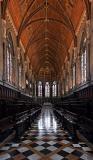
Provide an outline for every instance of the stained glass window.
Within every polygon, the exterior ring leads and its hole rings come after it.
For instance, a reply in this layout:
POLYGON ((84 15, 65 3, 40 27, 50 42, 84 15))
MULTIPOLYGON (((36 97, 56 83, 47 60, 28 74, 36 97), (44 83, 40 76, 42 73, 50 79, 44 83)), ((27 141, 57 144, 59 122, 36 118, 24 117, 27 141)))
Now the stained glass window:
POLYGON ((57 85, 55 81, 54 80, 52 87, 52 96, 55 97, 57 96, 57 85))
POLYGON ((22 67, 20 63, 19 66, 19 87, 22 87, 22 67))
POLYGON ((42 82, 40 80, 38 83, 38 97, 42 97, 42 82))
POLYGON ((9 83, 13 83, 14 81, 14 50, 12 38, 10 33, 8 33, 7 36, 7 41, 6 54, 6 76, 7 80, 9 83))
POLYGON ((49 82, 46 82, 45 85, 45 97, 50 97, 50 87, 49 82))
POLYGON ((21 50, 18 56, 18 71, 19 83, 19 87, 22 88, 22 78, 23 66, 22 61, 21 50))
POLYGON ((10 59, 9 50, 7 48, 7 77, 8 83, 10 80, 10 59))
POLYGON ((72 80, 73 88, 75 86, 76 80, 76 66, 77 65, 73 64, 72 71, 72 80))
POLYGON ((87 66, 87 62, 86 58, 87 60, 87 55, 86 42, 86 37, 83 41, 83 44, 81 50, 81 60, 80 58, 81 62, 81 82, 85 82, 86 80, 86 74, 87 66))

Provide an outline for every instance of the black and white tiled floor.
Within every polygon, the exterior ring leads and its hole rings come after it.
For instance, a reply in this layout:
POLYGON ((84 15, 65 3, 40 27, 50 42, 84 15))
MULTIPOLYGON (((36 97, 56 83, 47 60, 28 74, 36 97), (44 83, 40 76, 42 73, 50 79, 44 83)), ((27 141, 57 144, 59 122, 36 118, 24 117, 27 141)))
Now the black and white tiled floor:
POLYGON ((27 131, 23 137, 21 137, 21 139, 20 143, 16 143, 12 142, 7 144, 1 148, 0 149, 0 160, 93 160, 93 156, 92 149, 83 142, 74 142, 71 137, 68 133, 68 132, 63 130, 57 122, 57 121, 53 113, 53 111, 51 107, 47 107, 47 106, 42 108, 42 111, 40 116, 33 125, 33 127, 27 131))

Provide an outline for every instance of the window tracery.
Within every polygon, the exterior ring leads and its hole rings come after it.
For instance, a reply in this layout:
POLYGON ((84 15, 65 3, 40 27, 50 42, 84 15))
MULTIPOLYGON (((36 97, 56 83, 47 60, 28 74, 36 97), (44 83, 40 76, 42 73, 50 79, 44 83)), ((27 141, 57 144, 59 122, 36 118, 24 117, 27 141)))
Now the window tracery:
POLYGON ((49 82, 46 82, 45 85, 45 97, 50 97, 50 87, 49 82))
POLYGON ((10 31, 8 34, 7 32, 7 37, 6 52, 6 78, 9 83, 13 84, 15 79, 14 80, 15 74, 14 76, 15 71, 14 73, 14 66, 15 68, 14 64, 15 66, 14 57, 14 49, 12 37, 10 31))
POLYGON ((40 80, 38 83, 38 97, 42 97, 42 82, 40 80))
POLYGON ((23 69, 22 60, 21 53, 19 53, 18 58, 19 56, 19 60, 18 64, 19 62, 18 67, 18 72, 19 84, 20 89, 22 86, 22 67, 23 69))
POLYGON ((83 33, 82 40, 81 39, 81 44, 80 57, 81 71, 81 81, 82 83, 86 81, 87 67, 87 53, 86 42, 87 40, 86 39, 86 35, 87 34, 83 33))
POLYGON ((55 97, 57 96, 57 85, 55 81, 54 80, 52 87, 52 96, 55 97))

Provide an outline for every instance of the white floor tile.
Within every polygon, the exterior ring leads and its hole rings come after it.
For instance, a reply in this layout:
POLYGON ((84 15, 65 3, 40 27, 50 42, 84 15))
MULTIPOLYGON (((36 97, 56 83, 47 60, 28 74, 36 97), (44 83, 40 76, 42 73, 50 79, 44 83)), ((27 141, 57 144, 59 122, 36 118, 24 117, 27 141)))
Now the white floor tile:
POLYGON ((50 139, 52 140, 54 140, 58 137, 55 136, 51 136, 50 139))
POLYGON ((39 155, 35 154, 32 155, 27 157, 29 160, 39 160, 41 157, 39 155))
POLYGON ((27 151, 30 150, 26 147, 21 147, 17 149, 18 151, 22 153, 27 151))
POLYGON ((31 143, 31 140, 24 140, 23 142, 24 144, 28 144, 31 143))
POLYGON ((58 142, 50 141, 46 143, 49 143, 47 144, 53 145, 57 143, 58 142))
POLYGON ((57 154, 53 154, 55 155, 51 156, 51 159, 54 160, 62 160, 64 157, 57 154))
POLYGON ((10 146, 15 148, 19 147, 20 144, 14 143, 10 146))
POLYGON ((62 140, 61 143, 65 144, 69 144, 70 142, 66 140, 62 140))
POLYGON ((92 149, 88 147, 82 147, 82 148, 85 152, 92 151, 92 149))
POLYGON ((40 151, 46 148, 42 146, 38 146, 34 148, 35 150, 40 151))
POLYGON ((5 151, 9 150, 11 148, 9 146, 5 146, 1 148, 0 149, 0 150, 5 151))
POLYGON ((39 145, 41 145, 45 143, 44 141, 37 141, 36 143, 39 145))
POLYGON ((82 147, 78 144, 73 144, 72 143, 73 147, 78 148, 82 147))
POLYGON ((12 157, 7 153, 6 154, 0 155, 0 160, 6 160, 12 157))
POLYGON ((91 156, 87 154, 83 154, 80 158, 82 158, 84 160, 93 160, 93 156, 91 156))
POLYGON ((47 148, 48 150, 53 151, 57 149, 56 147, 52 146, 51 146, 47 148))
POLYGON ((67 147, 62 150, 68 153, 72 153, 75 149, 69 148, 71 147, 67 147))

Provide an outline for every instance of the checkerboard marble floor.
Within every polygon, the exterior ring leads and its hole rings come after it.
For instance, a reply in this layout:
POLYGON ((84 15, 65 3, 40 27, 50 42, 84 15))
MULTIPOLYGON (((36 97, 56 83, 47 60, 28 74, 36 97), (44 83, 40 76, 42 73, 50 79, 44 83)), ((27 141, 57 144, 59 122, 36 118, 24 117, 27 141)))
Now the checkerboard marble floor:
POLYGON ((88 145, 83 142, 74 142, 71 137, 66 130, 65 132, 60 125, 61 124, 58 124, 57 120, 54 115, 52 109, 53 108, 45 106, 47 107, 43 107, 42 110, 41 114, 30 129, 24 134, 19 143, 13 142, 11 142, 0 148, 0 160, 93 160, 93 155, 92 150, 88 145))

